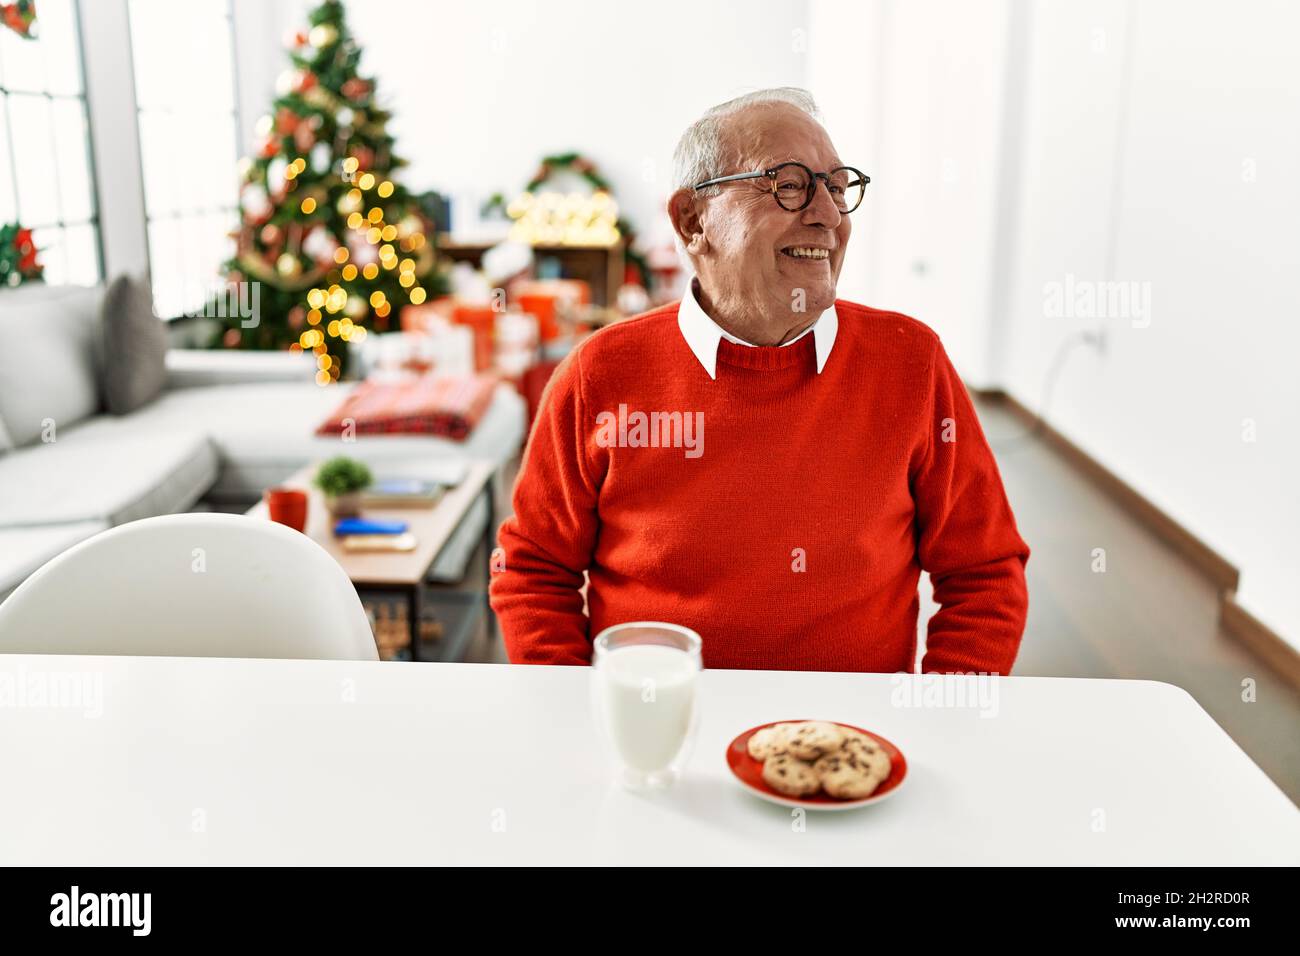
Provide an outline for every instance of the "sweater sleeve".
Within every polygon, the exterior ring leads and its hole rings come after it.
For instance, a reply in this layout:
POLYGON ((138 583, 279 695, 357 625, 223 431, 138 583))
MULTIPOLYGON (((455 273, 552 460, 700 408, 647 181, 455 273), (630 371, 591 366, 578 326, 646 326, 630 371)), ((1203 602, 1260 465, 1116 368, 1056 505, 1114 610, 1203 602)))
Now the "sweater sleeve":
POLYGON ((1028 598, 1024 569, 1031 552, 1019 533, 994 459, 969 396, 940 342, 936 342, 932 364, 928 448, 913 478, 919 564, 930 574, 938 610, 929 622, 922 672, 1009 673, 1018 652, 1027 616, 1028 598))
POLYGON ((509 659, 515 663, 581 664, 590 662, 591 647, 582 589, 597 535, 597 484, 590 479, 582 388, 580 348, 560 363, 544 390, 513 495, 513 514, 499 529, 500 560, 495 562, 489 598, 500 623, 509 659))

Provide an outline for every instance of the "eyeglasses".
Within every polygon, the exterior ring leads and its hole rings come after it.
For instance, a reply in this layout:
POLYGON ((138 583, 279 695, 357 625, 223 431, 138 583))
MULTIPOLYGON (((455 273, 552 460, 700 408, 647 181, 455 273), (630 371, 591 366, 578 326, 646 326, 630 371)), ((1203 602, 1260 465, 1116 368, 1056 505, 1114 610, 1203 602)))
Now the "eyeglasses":
POLYGON ((789 211, 800 211, 808 207, 814 199, 818 180, 823 181, 840 214, 849 214, 858 207, 864 196, 866 187, 871 178, 854 167, 839 167, 828 172, 815 173, 804 164, 792 161, 780 164, 769 169, 714 178, 693 186, 695 190, 727 182, 765 178, 769 180, 771 192, 780 206, 789 211))

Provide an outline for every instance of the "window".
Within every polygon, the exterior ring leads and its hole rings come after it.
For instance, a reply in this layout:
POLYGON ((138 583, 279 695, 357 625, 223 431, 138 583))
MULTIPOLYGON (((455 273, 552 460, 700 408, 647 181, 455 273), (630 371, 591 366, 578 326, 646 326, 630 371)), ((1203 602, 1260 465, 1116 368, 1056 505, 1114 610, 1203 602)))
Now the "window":
POLYGON ((151 275, 157 312, 166 319, 198 312, 217 281, 220 265, 233 255, 234 245, 229 235, 237 223, 237 174, 238 152, 231 9, 228 0, 130 0, 129 13, 151 275))
POLYGON ((102 278, 102 262, 77 22, 73 0, 42 0, 38 8, 38 39, 24 39, 10 29, 0 28, 0 225, 18 221, 32 230, 48 283, 94 284, 102 278))

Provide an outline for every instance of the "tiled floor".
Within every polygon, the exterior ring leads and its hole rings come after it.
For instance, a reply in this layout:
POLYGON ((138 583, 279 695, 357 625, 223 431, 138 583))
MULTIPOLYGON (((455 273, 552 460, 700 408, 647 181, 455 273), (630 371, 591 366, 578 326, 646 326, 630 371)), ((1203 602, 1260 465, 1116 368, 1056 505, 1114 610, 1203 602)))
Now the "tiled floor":
MULTIPOLYGON (((994 449, 1022 536, 1033 550, 1027 569, 1030 597, 1029 619, 1015 674, 1160 680, 1184 687, 1291 798, 1300 803, 1300 695, 1218 627, 1218 600, 1211 585, 1177 553, 1163 544, 1074 471, 1068 463, 1036 439, 1024 440, 1025 426, 996 405, 978 403, 984 429, 994 449), (1106 549, 1106 573, 1092 571, 1093 548, 1106 549), (1243 680, 1255 681, 1255 702, 1243 702, 1243 680)), ((505 661, 500 638, 488 642, 481 633, 470 646, 470 660, 505 661)), ((923 579, 923 598, 929 598, 929 584, 923 579)), ((923 601, 923 617, 934 607, 923 601)))

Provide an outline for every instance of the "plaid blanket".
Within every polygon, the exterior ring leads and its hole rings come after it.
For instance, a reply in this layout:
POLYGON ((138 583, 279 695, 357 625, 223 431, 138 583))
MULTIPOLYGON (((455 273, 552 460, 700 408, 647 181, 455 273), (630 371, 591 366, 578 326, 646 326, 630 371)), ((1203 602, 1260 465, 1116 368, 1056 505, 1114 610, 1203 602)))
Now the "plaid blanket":
POLYGON ((475 427, 490 403, 496 383, 495 378, 488 376, 468 376, 452 377, 429 374, 414 379, 394 382, 366 381, 359 384, 340 405, 317 429, 317 435, 340 435, 352 422, 355 434, 430 434, 462 441, 475 427))

